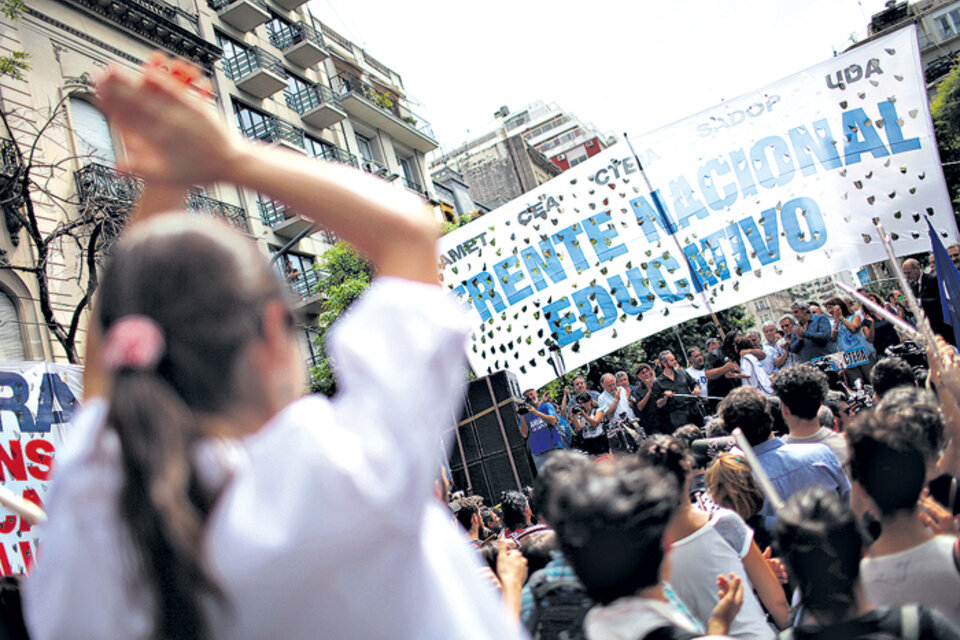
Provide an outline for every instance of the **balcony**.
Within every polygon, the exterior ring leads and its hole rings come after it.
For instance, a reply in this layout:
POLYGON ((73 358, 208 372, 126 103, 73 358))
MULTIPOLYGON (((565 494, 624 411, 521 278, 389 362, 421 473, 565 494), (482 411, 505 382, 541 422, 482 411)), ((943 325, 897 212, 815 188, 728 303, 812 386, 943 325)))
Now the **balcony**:
POLYGON ((320 281, 320 274, 314 269, 309 269, 302 273, 298 271, 287 275, 287 280, 296 295, 299 299, 299 304, 296 305, 299 311, 307 313, 319 313, 322 309, 322 296, 315 291, 320 281))
POLYGON ((424 195, 424 189, 422 185, 404 176, 403 181, 404 186, 420 195, 424 195))
POLYGON ((296 213, 284 204, 262 195, 257 199, 262 222, 271 228, 277 236, 288 240, 294 238, 306 229, 312 226, 312 222, 296 213))
POLYGON ((367 123, 385 131, 392 137, 407 146, 424 153, 435 150, 438 146, 429 124, 401 105, 398 98, 386 91, 382 92, 348 72, 342 72, 333 79, 334 90, 340 95, 341 101, 347 113, 367 123))
POLYGON ((225 74, 236 83, 238 88, 260 99, 266 98, 287 86, 287 75, 281 63, 277 58, 257 47, 251 47, 229 58, 224 58, 222 64, 225 74))
POLYGON ((135 204, 139 198, 142 190, 143 184, 139 178, 124 174, 109 166, 97 163, 89 163, 75 173, 75 180, 79 202, 82 209, 95 208, 103 210, 109 214, 121 216, 126 214, 135 204))
POLYGON ((360 163, 357 157, 346 151, 337 147, 330 147, 325 148, 325 152, 321 157, 324 159, 348 165, 356 168, 360 168, 360 163))
POLYGON ((276 143, 303 152, 304 146, 303 131, 297 127, 287 122, 274 117, 264 115, 262 118, 251 124, 245 124, 241 119, 240 126, 241 132, 247 137, 251 139, 269 143, 276 143))
POLYGON ((287 61, 304 68, 312 66, 328 57, 321 35, 311 26, 302 22, 286 23, 279 20, 275 20, 268 25, 269 38, 272 44, 282 51, 287 61))
POLYGON ((208 0, 208 5, 218 12, 219 19, 238 30, 245 33, 270 20, 271 16, 264 0, 208 0))
POLYGON ((320 84, 316 84, 295 93, 285 92, 285 98, 287 106, 299 113, 303 122, 319 129, 330 127, 346 118, 346 114, 338 97, 327 87, 320 84))
POLYGON ((306 0, 272 0, 273 3, 287 11, 292 11, 306 2, 306 0))
POLYGON ((21 162, 16 143, 9 139, 0 139, 0 189, 4 188, 20 174, 21 162))
POLYGON ((188 195, 186 203, 188 211, 201 215, 211 216, 226 222, 243 233, 251 233, 245 210, 241 207, 223 202, 196 192, 192 192, 188 195))

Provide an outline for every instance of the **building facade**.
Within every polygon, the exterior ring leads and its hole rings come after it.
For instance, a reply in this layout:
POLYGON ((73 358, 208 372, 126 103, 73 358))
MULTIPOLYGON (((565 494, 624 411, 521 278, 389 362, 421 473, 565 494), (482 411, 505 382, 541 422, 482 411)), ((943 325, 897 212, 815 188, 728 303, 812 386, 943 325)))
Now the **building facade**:
MULTIPOLYGON (((9 127, 0 134, 4 176, 17 176, 26 158, 15 151, 34 148, 34 180, 44 167, 43 190, 33 192, 33 203, 40 232, 50 235, 67 222, 91 215, 91 219, 122 219, 135 202, 142 184, 114 170, 121 143, 90 99, 89 76, 110 62, 136 67, 156 48, 189 59, 204 68, 214 86, 213 102, 226 122, 249 138, 315 158, 349 165, 381 177, 436 204, 436 193, 426 169, 425 154, 438 147, 428 122, 410 110, 400 74, 310 15, 303 0, 31 0, 19 19, 0 22, 0 56, 23 50, 30 54, 31 69, 20 79, 0 76, 0 99, 9 127)), ((69 356, 49 331, 39 302, 44 285, 50 290, 51 314, 66 326, 86 293, 83 248, 63 243, 50 254, 54 263, 45 284, 31 274, 37 256, 14 212, 5 211, 6 229, 0 232, 0 247, 6 254, 0 269, 0 359, 66 361, 69 356)), ((308 361, 314 356, 309 327, 314 324, 321 302, 313 292, 322 274, 315 268, 319 257, 336 238, 265 195, 219 185, 194 189, 185 205, 187 210, 224 219, 256 242, 290 284, 306 322, 303 342, 308 361)))

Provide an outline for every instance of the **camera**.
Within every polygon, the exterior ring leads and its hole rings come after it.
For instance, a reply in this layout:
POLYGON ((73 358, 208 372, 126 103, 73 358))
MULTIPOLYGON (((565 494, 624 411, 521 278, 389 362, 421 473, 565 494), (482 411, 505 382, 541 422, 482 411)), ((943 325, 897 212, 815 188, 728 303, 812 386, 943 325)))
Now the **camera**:
POLYGON ((516 402, 516 412, 520 415, 524 415, 530 412, 531 407, 535 406, 533 401, 525 397, 522 402, 516 402))
POLYGON ((582 414, 584 413, 584 409, 579 406, 575 406, 571 408, 571 414, 582 414))

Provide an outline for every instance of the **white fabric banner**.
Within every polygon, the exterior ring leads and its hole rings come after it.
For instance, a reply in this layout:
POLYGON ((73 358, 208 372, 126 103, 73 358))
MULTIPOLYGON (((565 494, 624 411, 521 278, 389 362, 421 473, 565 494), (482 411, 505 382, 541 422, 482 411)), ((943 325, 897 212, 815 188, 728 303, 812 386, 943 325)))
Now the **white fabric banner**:
MULTIPOLYGON (((5 487, 17 495, 43 506, 55 452, 60 447, 72 416, 82 397, 82 367, 77 365, 61 365, 43 362, 22 362, 0 361, 0 424, 3 440, 0 444, 0 479, 5 487)), ((38 540, 30 524, 0 509, 0 574, 25 573, 33 562, 38 540)))
POLYGON ((776 83, 630 141, 654 190, 647 186, 630 146, 624 141, 440 240, 442 281, 471 313, 476 323, 467 355, 478 376, 504 368, 517 374, 524 388, 541 386, 556 376, 549 345, 559 346, 559 368, 569 370, 653 333, 713 310, 720 310, 797 284, 886 258, 872 221, 880 218, 899 255, 931 251, 923 216, 927 214, 947 244, 956 240, 957 230, 939 162, 914 27, 906 28, 776 83))

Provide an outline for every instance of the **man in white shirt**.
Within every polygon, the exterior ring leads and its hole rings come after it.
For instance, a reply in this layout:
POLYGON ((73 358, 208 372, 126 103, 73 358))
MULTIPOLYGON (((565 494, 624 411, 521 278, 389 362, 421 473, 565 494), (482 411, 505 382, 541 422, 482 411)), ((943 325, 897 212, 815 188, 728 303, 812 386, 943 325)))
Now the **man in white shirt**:
POLYGON ((603 411, 606 419, 611 420, 618 418, 625 413, 627 418, 631 420, 635 419, 635 415, 629 403, 630 393, 629 389, 623 387, 617 386, 615 374, 605 373, 601 378, 601 385, 604 391, 600 395, 598 399, 599 406, 603 411))
POLYGON ((705 359, 700 348, 693 347, 687 350, 688 363, 691 365, 685 370, 698 385, 700 397, 707 398, 707 380, 705 372, 705 359))
POLYGON ((843 435, 821 425, 818 416, 819 410, 826 396, 827 388, 827 380, 824 374, 808 364, 800 364, 781 371, 772 381, 774 391, 780 399, 783 416, 790 432, 781 438, 788 443, 815 443, 827 445, 843 466, 849 457, 846 440, 843 435))
POLYGON ((785 338, 782 342, 778 336, 775 323, 771 322, 766 322, 761 328, 764 338, 761 346, 767 357, 760 363, 768 376, 772 376, 776 372, 786 366, 791 355, 789 348, 789 343, 785 338), (785 341, 785 345, 780 343, 785 341))

